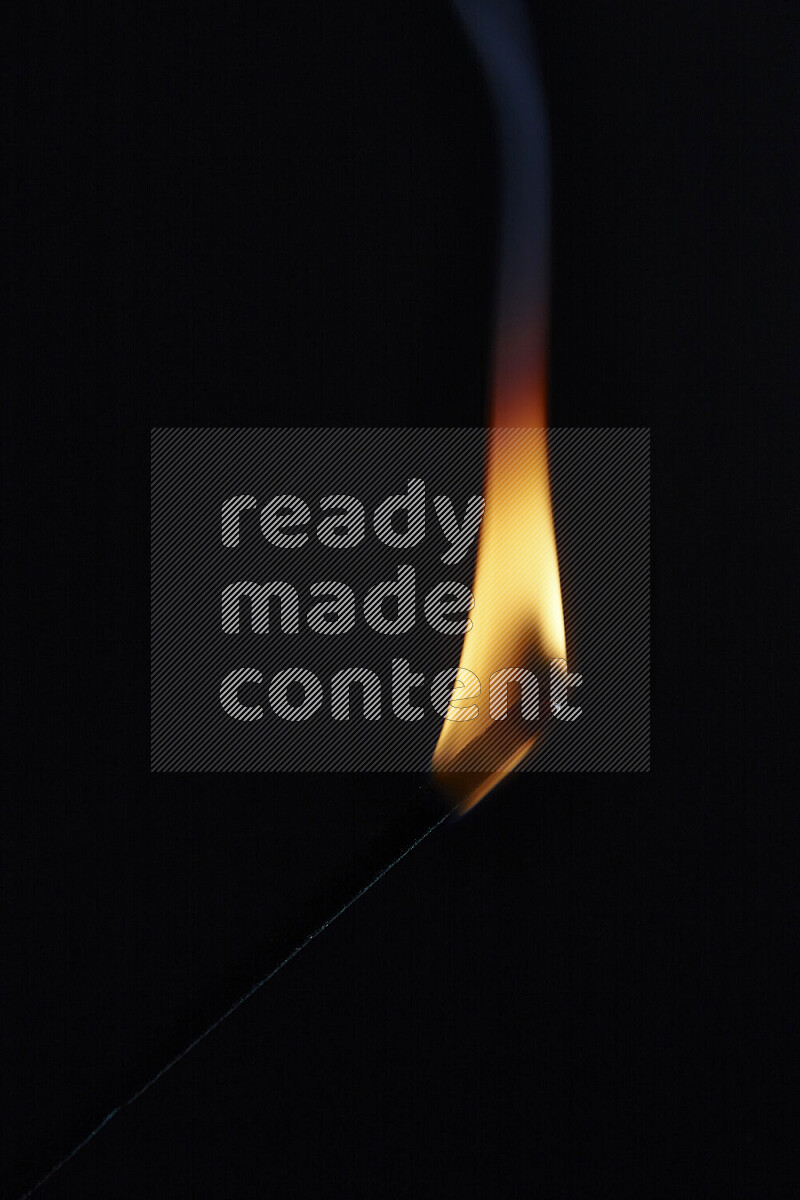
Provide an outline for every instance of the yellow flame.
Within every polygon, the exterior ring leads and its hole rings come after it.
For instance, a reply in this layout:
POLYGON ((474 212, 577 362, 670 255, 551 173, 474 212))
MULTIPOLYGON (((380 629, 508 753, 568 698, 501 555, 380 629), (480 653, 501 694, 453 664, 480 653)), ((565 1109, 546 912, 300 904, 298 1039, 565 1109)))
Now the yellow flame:
POLYGON ((488 448, 484 495, 486 504, 479 540, 473 589, 472 625, 465 635, 460 665, 480 679, 481 696, 468 698, 466 688, 454 695, 433 756, 434 775, 462 812, 468 810, 524 759, 537 739, 540 725, 511 712, 503 722, 492 718, 489 703, 489 682, 493 673, 508 668, 528 668, 541 678, 553 659, 566 659, 566 640, 551 497, 547 445, 544 383, 496 396, 488 448), (456 711, 476 704, 478 713, 470 720, 457 719, 456 711))

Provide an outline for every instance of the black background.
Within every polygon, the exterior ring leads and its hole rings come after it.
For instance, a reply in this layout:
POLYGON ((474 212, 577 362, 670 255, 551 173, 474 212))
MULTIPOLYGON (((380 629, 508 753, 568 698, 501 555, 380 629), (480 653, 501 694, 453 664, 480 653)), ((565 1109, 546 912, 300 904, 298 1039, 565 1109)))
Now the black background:
MULTIPOLYGON (((795 448, 790 423, 797 372, 797 19, 786 4, 535 4, 553 147, 552 421, 559 425, 650 425, 653 430, 653 766, 650 775, 537 776, 512 780, 461 823, 440 829, 40 1190, 43 1197, 455 1196, 764 1197, 797 1195, 797 814, 792 746, 795 448)), ((483 419, 490 350, 498 175, 490 116, 478 69, 446 3, 206 5, 150 4, 6 5, 4 124, 10 166, 4 185, 12 238, 9 315, 13 372, 6 439, 8 776, 3 820, 4 1162, 9 1197, 19 1196, 303 928, 420 826, 421 781, 390 777, 150 776, 148 769, 148 442, 150 425, 478 425, 483 419)))

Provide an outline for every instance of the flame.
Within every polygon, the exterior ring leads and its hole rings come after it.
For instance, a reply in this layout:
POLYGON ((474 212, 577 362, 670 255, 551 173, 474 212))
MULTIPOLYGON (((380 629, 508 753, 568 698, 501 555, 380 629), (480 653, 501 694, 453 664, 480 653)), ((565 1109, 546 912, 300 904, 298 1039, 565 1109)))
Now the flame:
POLYGON ((480 698, 457 681, 433 758, 434 777, 462 813, 472 807, 525 758, 539 738, 542 719, 531 721, 513 698, 514 683, 508 687, 508 711, 502 719, 492 717, 490 679, 497 672, 518 667, 534 672, 541 682, 552 660, 566 660, 566 643, 547 454, 547 335, 549 166, 545 112, 523 6, 515 0, 456 0, 455 6, 483 64, 495 108, 504 164, 503 230, 490 427, 484 489, 485 507, 474 574, 472 622, 464 640, 459 668, 480 680, 480 698))
MULTIPOLYGON (((454 694, 432 759, 436 778, 463 813, 473 806, 525 758, 539 738, 540 723, 524 718, 509 689, 509 712, 504 721, 493 718, 489 706, 489 680, 500 670, 522 667, 533 671, 541 681, 552 660, 566 660, 566 641, 556 542, 551 503, 546 428, 530 423, 527 428, 494 426, 490 434, 484 494, 487 503, 480 535, 473 588, 472 626, 465 635, 459 667, 470 672, 482 683, 479 703, 464 687, 454 694), (474 706, 479 710, 471 719, 459 718, 458 713, 474 706)), ((510 409, 518 414, 522 408, 535 417, 544 412, 544 395, 540 384, 525 396, 497 397, 493 410, 499 419, 510 409)))

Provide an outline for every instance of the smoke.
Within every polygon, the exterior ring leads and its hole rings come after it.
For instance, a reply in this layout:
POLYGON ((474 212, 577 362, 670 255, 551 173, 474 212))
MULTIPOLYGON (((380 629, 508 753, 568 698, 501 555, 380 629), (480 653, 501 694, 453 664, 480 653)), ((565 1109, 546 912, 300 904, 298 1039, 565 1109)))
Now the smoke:
POLYGON ((454 7, 481 63, 492 102, 501 151, 502 177, 502 220, 495 337, 493 424, 544 425, 548 324, 549 265, 549 143, 545 103, 537 67, 532 34, 523 0, 453 0, 454 7))

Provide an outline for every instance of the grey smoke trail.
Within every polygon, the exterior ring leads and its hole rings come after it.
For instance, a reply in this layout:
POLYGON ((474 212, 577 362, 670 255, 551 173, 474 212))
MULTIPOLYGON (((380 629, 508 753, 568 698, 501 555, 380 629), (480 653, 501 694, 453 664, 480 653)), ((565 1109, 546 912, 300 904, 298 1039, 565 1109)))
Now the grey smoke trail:
POLYGON ((502 233, 498 283, 495 355, 495 404, 534 384, 543 384, 546 372, 549 277, 549 142, 545 103, 537 67, 531 30, 523 0, 453 0, 454 7, 478 55, 490 93, 500 142, 502 169, 502 233))

